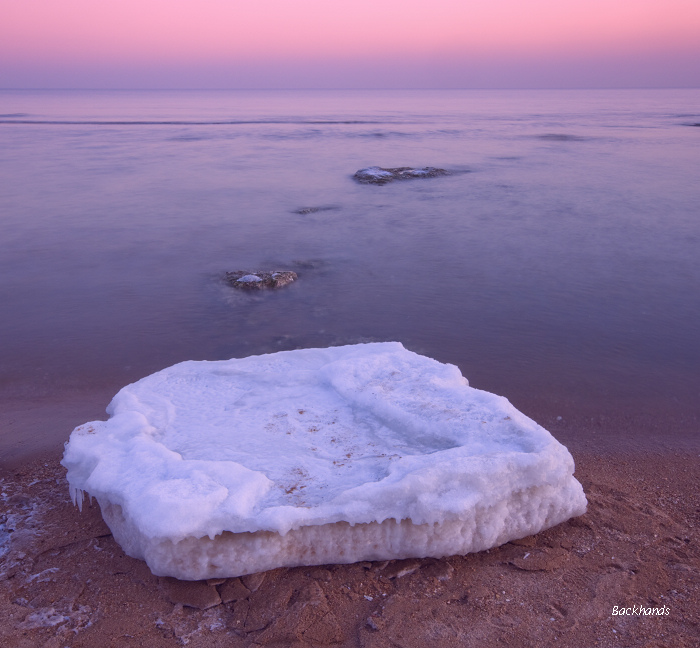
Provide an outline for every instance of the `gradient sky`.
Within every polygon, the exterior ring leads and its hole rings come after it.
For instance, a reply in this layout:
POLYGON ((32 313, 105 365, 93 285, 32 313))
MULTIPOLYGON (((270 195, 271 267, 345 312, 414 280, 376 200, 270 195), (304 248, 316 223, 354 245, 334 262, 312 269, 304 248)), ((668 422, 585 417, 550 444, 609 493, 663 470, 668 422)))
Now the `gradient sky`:
POLYGON ((443 87, 447 88, 588 87, 700 87, 700 0, 397 0, 224 0, 0 0, 0 88, 66 87, 71 88, 342 88, 443 87))

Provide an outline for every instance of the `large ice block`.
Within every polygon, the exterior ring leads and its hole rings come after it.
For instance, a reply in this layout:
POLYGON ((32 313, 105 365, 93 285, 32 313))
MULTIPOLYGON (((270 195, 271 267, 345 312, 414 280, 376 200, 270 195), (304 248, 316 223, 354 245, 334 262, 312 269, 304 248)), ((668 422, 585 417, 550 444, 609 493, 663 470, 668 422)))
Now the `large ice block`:
POLYGON ((587 501, 575 477, 572 455, 544 429, 518 411, 504 398, 472 388, 457 368, 408 351, 398 342, 281 352, 217 362, 185 361, 123 388, 108 406, 109 420, 87 423, 73 430, 63 458, 73 499, 81 504, 85 491, 96 498, 117 541, 130 556, 145 560, 154 574, 189 579, 238 576, 276 567, 460 554, 486 549, 534 533, 585 512, 587 501))

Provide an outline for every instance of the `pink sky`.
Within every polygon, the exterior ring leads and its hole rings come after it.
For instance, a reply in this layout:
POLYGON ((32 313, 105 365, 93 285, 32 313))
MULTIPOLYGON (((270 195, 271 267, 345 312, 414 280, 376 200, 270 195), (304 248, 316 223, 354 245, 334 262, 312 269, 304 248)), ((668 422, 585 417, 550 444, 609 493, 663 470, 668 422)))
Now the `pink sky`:
POLYGON ((0 0, 0 87, 521 87, 700 86, 700 0, 373 0, 245 0, 0 0))

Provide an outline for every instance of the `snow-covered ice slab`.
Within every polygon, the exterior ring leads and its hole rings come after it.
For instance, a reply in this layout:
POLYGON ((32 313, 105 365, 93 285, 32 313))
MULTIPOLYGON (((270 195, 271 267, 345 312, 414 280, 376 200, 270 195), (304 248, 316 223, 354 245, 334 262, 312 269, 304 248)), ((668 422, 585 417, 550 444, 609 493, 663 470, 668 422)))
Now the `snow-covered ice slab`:
POLYGON ((73 499, 82 502, 84 491, 96 497, 116 540, 130 556, 145 560, 154 574, 189 580, 243 575, 276 567, 463 554, 493 547, 543 530, 585 512, 587 503, 569 451, 540 426, 516 410, 505 398, 471 388, 457 367, 415 354, 395 342, 290 351, 218 362, 188 361, 158 372, 122 389, 108 406, 109 420, 87 423, 73 430, 63 460, 73 499))

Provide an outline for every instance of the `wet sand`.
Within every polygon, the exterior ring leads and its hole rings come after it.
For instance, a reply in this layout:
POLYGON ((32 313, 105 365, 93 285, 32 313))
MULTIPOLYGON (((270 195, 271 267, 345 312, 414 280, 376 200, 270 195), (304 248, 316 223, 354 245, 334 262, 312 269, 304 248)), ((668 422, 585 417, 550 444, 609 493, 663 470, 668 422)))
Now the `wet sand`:
POLYGON ((579 436, 581 423, 552 420, 549 429, 568 444, 576 461, 576 473, 589 499, 588 513, 547 531, 482 553, 447 558, 280 569, 239 579, 188 583, 153 576, 143 562, 127 557, 113 539, 95 503, 79 512, 70 502, 58 452, 4 470, 1 487, 5 554, 0 560, 0 645, 11 647, 178 646, 342 646, 418 648, 424 646, 585 646, 696 647, 700 629, 700 552, 697 529, 700 522, 700 449, 692 443, 680 448, 640 443, 624 446, 612 444, 603 424, 598 442, 591 429, 579 436), (612 614, 615 608, 630 608, 630 615, 612 614))

